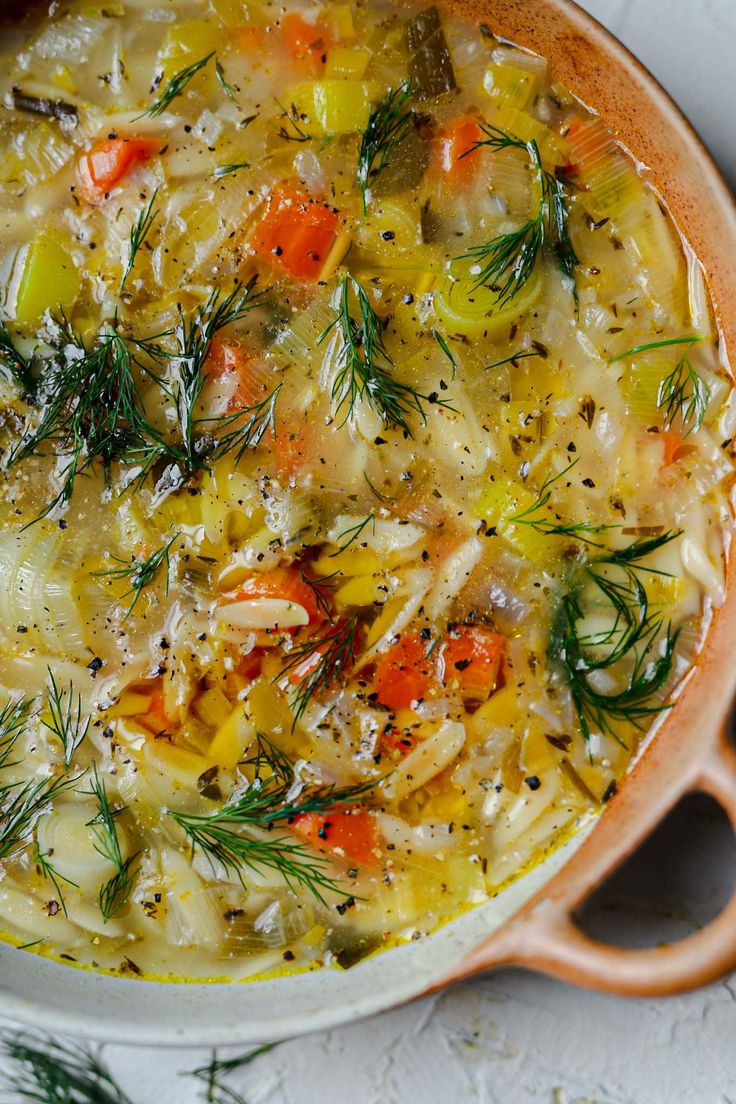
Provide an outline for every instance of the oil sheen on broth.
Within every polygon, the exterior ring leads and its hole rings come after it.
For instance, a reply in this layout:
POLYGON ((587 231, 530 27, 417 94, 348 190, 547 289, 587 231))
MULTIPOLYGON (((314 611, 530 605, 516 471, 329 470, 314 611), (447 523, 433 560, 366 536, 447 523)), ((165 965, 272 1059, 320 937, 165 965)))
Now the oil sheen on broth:
POLYGON ((0 450, 0 922, 8 939, 43 953, 134 975, 244 978, 283 968, 347 967, 378 948, 415 938, 493 895, 608 801, 646 733, 673 704, 723 590, 733 427, 731 393, 701 269, 633 159, 535 56, 443 11, 379 3, 60 1, 47 16, 3 29, 0 51, 0 450))

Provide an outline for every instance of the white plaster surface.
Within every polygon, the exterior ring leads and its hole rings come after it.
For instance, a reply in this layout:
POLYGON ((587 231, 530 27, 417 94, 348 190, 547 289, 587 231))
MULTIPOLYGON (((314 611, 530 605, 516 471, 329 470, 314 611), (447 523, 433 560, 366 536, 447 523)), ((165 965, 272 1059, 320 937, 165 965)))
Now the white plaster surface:
MULTIPOLYGON (((666 1000, 630 1001, 581 992, 555 982, 514 971, 506 971, 358 1025, 286 1043, 258 1059, 229 1082, 251 1104, 593 1104, 736 1104, 736 979, 701 992, 666 1000)), ((635 51, 675 96, 705 138, 732 182, 736 184, 736 0, 584 0, 583 4, 635 51)), ((733 859, 729 829, 698 803, 663 830, 646 859, 618 879, 592 909, 590 924, 595 933, 636 945, 688 933, 714 913, 730 891, 733 859)), ((202 1085, 183 1075, 209 1060, 209 1051, 172 1052, 107 1047, 106 1056, 135 1104, 191 1104, 204 1098, 202 1085)))

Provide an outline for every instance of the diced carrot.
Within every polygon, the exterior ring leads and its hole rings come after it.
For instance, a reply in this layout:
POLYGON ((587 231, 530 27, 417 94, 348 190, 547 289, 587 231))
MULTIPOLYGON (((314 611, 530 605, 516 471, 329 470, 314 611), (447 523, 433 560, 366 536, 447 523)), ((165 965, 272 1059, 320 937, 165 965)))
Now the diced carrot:
POLYGON ((233 379, 234 386, 227 409, 231 412, 254 406, 262 396, 251 368, 251 359, 243 347, 237 342, 223 340, 216 336, 212 341, 206 363, 206 373, 211 379, 227 381, 229 377, 233 379))
POLYGON ((379 839, 375 817, 365 809, 357 808, 342 808, 325 814, 307 813, 296 815, 291 826, 295 832, 317 848, 340 852, 347 861, 364 866, 376 866, 380 858, 378 851, 379 839))
POLYGON ((319 71, 326 61, 325 52, 333 44, 332 37, 321 24, 310 23, 297 13, 290 13, 281 20, 281 38, 293 61, 299 63, 306 63, 315 71, 319 71))
POLYGON ((325 619, 325 614, 318 601, 314 589, 303 580, 300 569, 295 566, 276 567, 270 571, 254 575, 243 584, 238 593, 236 601, 257 598, 270 598, 283 599, 302 606, 309 616, 309 624, 321 624, 325 619))
POLYGON ((162 147, 160 141, 141 137, 107 139, 97 143, 80 158, 77 168, 79 185, 79 191, 85 200, 92 204, 100 202, 125 175, 131 168, 148 159, 162 147))
POLYGON ((157 734, 171 729, 171 722, 166 712, 162 685, 159 679, 152 693, 150 704, 146 713, 139 718, 143 724, 153 732, 157 734))
POLYGON ((425 697, 434 682, 434 662, 426 657, 428 645, 417 632, 409 632, 402 635, 398 641, 380 660, 377 666, 374 683, 378 701, 385 706, 394 711, 411 707, 412 703, 425 697))
POLYGON ((314 199, 304 190, 287 182, 283 182, 276 186, 267 203, 266 211, 251 239, 251 245, 257 254, 271 264, 282 268, 296 279, 311 282, 318 280, 338 231, 340 220, 338 214, 326 204, 314 199))
POLYGON ((457 626, 451 630, 441 650, 440 657, 444 665, 444 683, 457 682, 463 694, 476 698, 487 698, 495 688, 501 659, 504 651, 505 638, 484 625, 471 626, 457 626))
POLYGON ((480 150, 474 148, 475 144, 482 139, 482 133, 476 118, 468 116, 460 116, 451 121, 437 136, 436 153, 436 167, 450 183, 464 185, 470 182, 480 165, 480 150))
POLYGON ((306 434, 302 430, 295 426, 287 428, 277 426, 274 436, 273 445, 273 456, 276 469, 280 479, 287 482, 296 478, 309 459, 309 452, 306 434))
POLYGON ((249 53, 262 53, 266 45, 266 37, 268 33, 268 27, 261 25, 246 25, 237 29, 236 35, 238 43, 243 50, 249 53))
POLYGON ((237 675, 249 682, 257 678, 260 674, 265 653, 265 649, 257 647, 241 657, 237 665, 236 670, 237 675))

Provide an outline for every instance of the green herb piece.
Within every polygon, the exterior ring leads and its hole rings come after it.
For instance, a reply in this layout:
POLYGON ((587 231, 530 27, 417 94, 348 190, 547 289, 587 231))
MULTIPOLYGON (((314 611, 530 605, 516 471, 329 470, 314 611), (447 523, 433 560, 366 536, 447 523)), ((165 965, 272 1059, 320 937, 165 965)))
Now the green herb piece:
POLYGON ((665 574, 641 562, 681 534, 668 532, 656 537, 639 539, 624 549, 602 553, 583 565, 574 588, 563 598, 551 643, 551 655, 560 666, 570 691, 583 737, 588 747, 593 730, 605 733, 623 744, 615 722, 627 722, 640 730, 653 717, 671 707, 655 700, 671 675, 678 633, 659 616, 650 612, 647 591, 639 573, 665 574), (609 627, 589 633, 580 633, 579 626, 589 607, 609 609, 611 620, 609 627), (615 669, 627 681, 623 690, 605 694, 596 683, 596 673, 615 669))
POLYGON ((208 55, 176 72, 166 83, 163 90, 156 100, 137 118, 142 118, 146 116, 157 117, 165 113, 173 101, 183 93, 196 74, 205 67, 214 55, 216 51, 212 51, 208 55))
POLYGON ((283 385, 279 384, 269 395, 254 405, 215 420, 220 430, 235 424, 235 428, 219 436, 211 457, 216 459, 235 451, 235 464, 239 463, 248 450, 255 450, 268 432, 276 430, 276 405, 283 385))
POLYGON ((628 350, 610 359, 608 363, 612 365, 634 357, 640 354, 659 349, 684 345, 690 346, 703 342, 705 338, 698 335, 690 335, 676 338, 666 339, 641 345, 628 350))
POLYGON ((415 413, 425 423, 427 416, 425 405, 437 405, 449 410, 455 409, 435 393, 426 395, 409 385, 396 380, 392 373, 394 364, 387 351, 383 337, 383 324, 371 304, 365 289, 353 276, 346 274, 339 283, 339 302, 334 319, 320 337, 318 344, 322 344, 334 332, 339 335, 340 343, 337 360, 338 369, 332 387, 332 397, 336 415, 345 410, 343 423, 353 416, 360 401, 366 401, 372 409, 382 417, 386 426, 401 428, 409 437, 413 436, 408 419, 415 413), (351 313, 351 289, 357 301, 359 312, 359 321, 351 313))
POLYGON ((0 860, 9 859, 24 849, 30 841, 39 818, 49 811, 55 799, 62 795, 76 784, 81 775, 74 776, 60 775, 36 780, 32 779, 21 783, 0 783, 0 860))
POLYGON ((193 856, 199 848, 215 870, 219 865, 242 881, 246 870, 275 870, 290 889, 306 888, 319 900, 324 901, 322 890, 349 896, 326 872, 327 859, 312 852, 289 835, 271 835, 272 829, 288 825, 297 816, 304 813, 325 813, 340 805, 358 802, 376 786, 373 782, 343 787, 330 784, 302 790, 296 784, 295 763, 262 734, 258 734, 256 754, 246 762, 254 769, 254 780, 243 789, 234 792, 221 809, 211 815, 197 815, 168 811, 169 815, 187 835, 193 856))
POLYGON ((336 589, 336 585, 332 581, 341 573, 337 571, 330 574, 316 577, 311 577, 301 570, 300 575, 302 582, 312 590, 318 608, 331 623, 333 619, 333 615, 328 594, 336 589))
POLYGON ((215 168, 213 175, 215 179, 220 179, 228 175, 233 174, 244 169, 250 168, 250 164, 245 162, 221 165, 215 168))
POLYGON ((313 136, 306 132, 301 124, 303 120, 296 105, 292 103, 289 109, 286 108, 276 99, 277 106, 281 109, 282 114, 281 118, 287 122, 281 124, 278 134, 283 140, 301 143, 305 143, 311 141, 313 136))
POLYGON ((105 923, 117 915, 127 902, 138 874, 137 861, 140 851, 123 861, 115 820, 124 812, 124 807, 113 810, 109 801, 104 780, 100 777, 96 761, 93 766, 93 780, 91 794, 97 801, 98 812, 88 824, 93 830, 96 842, 95 850, 115 867, 116 873, 99 889, 98 904, 105 923))
POLYGON ((684 438, 701 427, 711 398, 710 388, 693 368, 687 355, 680 360, 672 371, 660 385, 657 404, 663 416, 662 426, 664 430, 670 430, 677 422, 684 438))
POLYGON ((9 1094, 6 1099, 33 1102, 37 1104, 133 1104, 114 1079, 109 1069, 92 1050, 84 1046, 32 1032, 3 1031, 0 1035, 0 1047, 5 1060, 0 1075, 0 1087, 9 1094))
POLYGON ((556 474, 551 473, 546 477, 534 502, 524 510, 506 519, 509 523, 525 525, 543 535, 568 536, 593 547, 602 547, 599 543, 591 539, 591 535, 600 534, 612 529, 617 529, 621 526, 583 522, 573 523, 554 521, 539 514, 550 504, 553 486, 566 475, 579 461, 575 460, 560 472, 556 474))
POLYGON ((16 743, 24 731, 35 704, 35 698, 28 698, 22 696, 18 699, 8 701, 0 712, 0 768, 11 765, 11 757, 15 752, 16 743))
POLYGON ((552 250, 564 274, 572 280, 578 260, 569 233, 569 192, 566 183, 544 169, 539 149, 535 139, 527 143, 496 127, 484 123, 480 125, 484 136, 462 155, 461 159, 480 147, 489 147, 495 152, 510 149, 525 151, 536 178, 539 197, 538 207, 534 215, 517 229, 500 235, 467 251, 462 258, 473 261, 479 270, 476 277, 475 287, 486 286, 497 292, 497 304, 502 306, 511 301, 522 289, 531 277, 543 248, 547 246, 552 250))
POLYGON ((375 532, 375 515, 372 511, 367 517, 360 522, 339 534, 336 540, 338 544, 338 551, 330 555, 330 558, 334 558, 351 546, 361 535, 368 525, 373 523, 375 532), (345 538, 349 538, 343 543, 339 543, 345 538))
POLYGON ((165 566, 165 592, 168 596, 170 583, 170 549, 181 534, 177 533, 165 545, 158 549, 148 558, 139 561, 134 558, 129 562, 113 556, 113 560, 122 566, 104 571, 93 572, 94 576, 106 577, 115 580, 125 579, 131 582, 130 588, 122 597, 122 601, 133 595, 132 601, 127 611, 125 621, 132 614, 145 588, 154 582, 161 569, 165 566))
POLYGON ((43 725, 58 737, 63 749, 65 766, 69 767, 77 750, 87 735, 91 723, 89 717, 83 722, 82 715, 82 702, 81 695, 77 694, 75 699, 74 688, 70 680, 68 690, 61 690, 58 686, 50 666, 48 672, 49 680, 48 697, 49 721, 42 717, 43 725))
POLYGON ((228 82, 222 66, 218 58, 216 59, 215 68, 217 78, 225 95, 232 101, 236 103, 236 95, 234 87, 228 82))
POLYGON ((0 359, 17 383, 27 392, 33 392, 33 381, 31 371, 31 361, 24 357, 17 349, 11 335, 4 322, 0 318, 0 359))
POLYGON ((389 495, 383 495, 374 485, 369 478, 366 472, 364 470, 363 475, 364 479, 371 491, 381 502, 393 502, 393 497, 389 495))
POLYGON ((124 290, 125 284, 133 269, 139 251, 152 227, 159 212, 153 210, 158 194, 158 188, 156 188, 149 203, 141 211, 130 232, 130 246, 128 262, 124 271, 120 286, 120 292, 124 290))
POLYGON ((414 127, 414 114, 407 106, 412 94, 412 80, 406 80, 396 89, 389 89, 377 106, 371 113, 366 128, 362 133, 358 156, 357 183, 361 192, 364 216, 367 213, 367 193, 370 186, 383 172, 399 147, 414 127))
POLYGON ((61 907, 66 917, 68 915, 64 898, 60 883, 62 881, 71 886, 78 888, 77 884, 60 874, 53 865, 48 854, 42 852, 36 841, 36 853, 34 857, 34 861, 40 874, 47 880, 51 882, 57 895, 61 907))
POLYGON ((292 672, 299 674, 301 668, 303 673, 292 695, 291 704, 294 716, 292 727, 296 727, 313 698, 337 684, 354 665, 356 656, 356 643, 359 619, 355 616, 334 625, 319 638, 310 638, 292 648, 287 662, 279 675, 279 679, 292 672))
POLYGON ((211 1062, 192 1071, 189 1075, 204 1082, 206 1086, 208 1104, 246 1104, 243 1097, 223 1082, 222 1078, 240 1070, 251 1064, 254 1060, 273 1049, 276 1044, 265 1044, 247 1053, 227 1059, 218 1059, 216 1051, 212 1052, 211 1062))
POLYGON ((452 379, 454 380, 457 369, 457 364, 454 356, 444 336, 436 330, 432 330, 432 335, 442 351, 450 363, 452 368, 452 379))
POLYGON ((486 366, 484 370, 489 371, 496 369, 507 364, 511 364, 515 365, 517 361, 534 357, 539 357, 543 355, 537 350, 521 350, 501 360, 486 366))

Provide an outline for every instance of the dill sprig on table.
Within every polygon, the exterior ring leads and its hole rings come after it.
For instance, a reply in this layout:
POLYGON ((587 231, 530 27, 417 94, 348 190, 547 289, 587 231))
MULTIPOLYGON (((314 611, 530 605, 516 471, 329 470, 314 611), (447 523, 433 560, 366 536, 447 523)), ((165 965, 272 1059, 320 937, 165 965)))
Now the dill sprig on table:
POLYGON ((147 109, 136 118, 142 118, 146 116, 157 117, 165 113, 173 101, 183 93, 196 74, 206 66, 217 51, 211 51, 208 55, 176 72, 165 84, 160 94, 147 109))
POLYGON ((660 385, 657 403, 662 415, 662 429, 669 430, 678 424, 684 438, 700 428, 706 415, 711 396, 710 388, 692 366, 688 356, 681 358, 671 372, 660 385))
POLYGON ((38 1104, 133 1104, 118 1084, 109 1069, 92 1050, 85 1046, 29 1031, 15 1032, 5 1030, 0 1035, 0 1050, 5 1060, 0 1075, 0 1087, 11 1096, 6 1098, 38 1104))
POLYGON ((132 600, 126 614, 126 620, 133 612, 145 588, 153 583, 161 570, 165 567, 165 593, 169 594, 170 578, 170 550, 180 534, 176 532, 165 545, 157 549, 147 559, 126 561, 115 556, 111 558, 121 566, 102 571, 94 572, 93 576, 106 577, 112 580, 130 580, 130 590, 121 596, 123 601, 132 595, 132 600))
POLYGON ((384 171, 397 149, 411 132, 414 125, 414 114, 408 106, 412 93, 412 80, 407 80, 395 89, 389 89, 370 115, 365 129, 362 133, 358 156, 357 181, 362 196, 363 214, 367 214, 367 192, 372 182, 384 171))
POLYGON ((273 870, 279 874, 290 889, 305 888, 323 902, 323 890, 349 896, 326 871, 327 860, 289 835, 262 834, 287 825, 297 816, 307 813, 328 814, 335 806, 358 802, 375 788, 375 782, 346 786, 324 784, 309 788, 300 783, 295 772, 295 763, 263 734, 258 734, 256 753, 244 763, 253 769, 254 777, 245 789, 236 790, 219 810, 212 814, 200 815, 168 811, 169 815, 187 835, 193 857, 199 849, 215 869, 219 865, 242 881, 246 870, 273 870))
POLYGON ((276 1044, 264 1044, 247 1053, 224 1059, 220 1059, 214 1050, 210 1061, 207 1065, 191 1070, 190 1076, 202 1081, 206 1087, 208 1104, 246 1104, 243 1097, 223 1082, 223 1078, 248 1066, 257 1058, 273 1049, 276 1044))
POLYGON ((312 637, 293 647, 289 653, 288 661, 280 672, 279 678, 292 674, 298 676, 301 668, 303 672, 292 694, 291 705, 294 714, 293 727, 297 724, 315 696, 339 683, 355 663, 358 622, 357 615, 331 626, 321 637, 312 637))
POLYGON ((392 373, 394 364, 386 348, 383 336, 383 325, 364 288, 354 276, 347 274, 341 278, 338 290, 338 303, 333 320, 321 335, 318 344, 324 343, 334 332, 339 335, 339 348, 337 356, 337 370, 331 392, 336 415, 344 411, 343 423, 353 416, 360 401, 365 401, 383 420, 386 426, 402 429, 409 437, 413 436, 409 418, 416 414, 425 423, 427 418, 426 407, 434 404, 453 411, 452 406, 436 394, 424 394, 417 389, 396 379, 392 373), (357 302, 359 317, 355 318, 351 312, 351 290, 357 302))
POLYGON ((122 292, 135 264, 137 255, 153 225, 159 212, 153 210, 158 194, 158 188, 156 188, 149 202, 141 211, 131 229, 129 241, 130 246, 128 260, 120 284, 120 291, 122 292))
POLYGON ((658 614, 650 612, 650 602, 642 575, 665 575, 644 562, 652 554, 679 536, 679 532, 667 532, 655 537, 638 539, 626 548, 602 553, 587 561, 582 567, 575 586, 562 600, 551 644, 551 657, 560 665, 570 692, 585 744, 589 745, 592 733, 596 730, 623 743, 615 722, 629 723, 640 729, 653 717, 671 707, 656 699, 671 675, 678 632, 658 614), (582 634, 579 627, 591 605, 599 612, 601 605, 608 610, 611 619, 609 627, 582 634), (606 693, 596 683, 596 674, 615 669, 625 681, 623 690, 606 693))
POLYGON ((93 766, 93 779, 90 793, 96 800, 98 809, 96 814, 87 824, 92 828, 95 838, 95 850, 115 867, 115 874, 99 889, 98 904, 105 923, 114 917, 125 905, 135 882, 138 872, 137 861, 140 851, 123 860, 116 825, 117 818, 125 811, 123 807, 113 810, 108 797, 104 779, 100 777, 96 760, 93 766))
POLYGON ((70 680, 68 689, 62 689, 58 686, 51 668, 48 668, 49 684, 47 693, 49 718, 42 717, 43 725, 57 736, 62 746, 65 765, 69 767, 77 750, 87 735, 91 722, 89 717, 83 721, 81 694, 75 695, 73 684, 70 680))
POLYGON ((569 190, 565 182, 544 169, 536 139, 526 142, 492 125, 480 123, 483 136, 460 159, 480 148, 487 147, 496 152, 508 149, 515 149, 526 152, 537 183, 538 203, 535 212, 517 229, 501 234, 468 250, 462 258, 473 262, 478 271, 473 274, 476 288, 484 286, 496 291, 498 305, 503 306, 519 294, 534 272, 543 248, 547 246, 552 250, 564 274, 572 280, 578 260, 569 232, 569 190))

